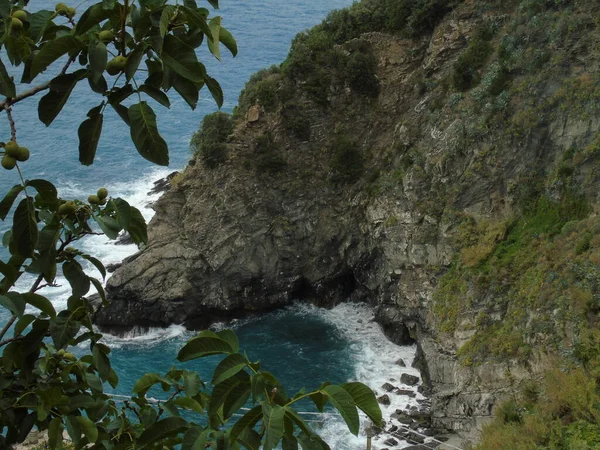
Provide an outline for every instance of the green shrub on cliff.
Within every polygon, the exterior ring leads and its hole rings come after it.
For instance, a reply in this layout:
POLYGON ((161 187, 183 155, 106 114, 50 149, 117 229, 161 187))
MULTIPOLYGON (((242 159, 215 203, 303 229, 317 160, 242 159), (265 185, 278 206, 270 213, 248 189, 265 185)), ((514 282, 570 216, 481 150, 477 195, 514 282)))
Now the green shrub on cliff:
POLYGON ((215 112, 204 117, 201 127, 192 137, 190 144, 192 151, 194 155, 199 155, 206 167, 215 168, 226 160, 227 154, 225 143, 227 139, 233 132, 233 122, 232 118, 229 114, 222 112, 215 112))
POLYGON ((529 450, 533 449, 564 450, 586 450, 600 448, 600 396, 594 379, 580 369, 555 370, 548 371, 540 385, 540 389, 533 398, 527 392, 527 387, 523 389, 520 397, 508 401, 496 409, 496 421, 484 428, 481 442, 475 450, 529 450))
POLYGON ((363 172, 364 160, 358 144, 343 134, 337 134, 329 144, 329 150, 331 153, 329 168, 330 166, 330 181, 334 184, 348 184, 357 182, 363 172))

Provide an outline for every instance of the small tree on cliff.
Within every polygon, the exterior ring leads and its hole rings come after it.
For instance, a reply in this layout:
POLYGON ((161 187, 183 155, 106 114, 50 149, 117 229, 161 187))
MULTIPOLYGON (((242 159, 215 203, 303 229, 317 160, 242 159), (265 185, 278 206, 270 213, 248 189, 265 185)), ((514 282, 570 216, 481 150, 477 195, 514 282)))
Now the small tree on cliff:
MULTIPOLYGON (((220 107, 223 91, 197 58, 194 50, 205 42, 218 59, 221 43, 235 55, 237 45, 218 17, 209 18, 209 11, 191 0, 175 5, 159 0, 104 0, 87 8, 80 16, 75 9, 59 2, 54 10, 27 11, 25 1, 0 0, 0 44, 11 65, 22 68, 21 83, 32 83, 48 68, 58 65, 63 68, 55 78, 20 92, 0 60, 0 104, 12 131, 0 148, 3 169, 18 171, 20 180, 0 201, 0 220, 13 222, 1 240, 9 255, 0 261, 0 303, 11 316, 0 332, 0 449, 22 441, 34 427, 49 430, 49 448, 61 448, 65 429, 75 448, 120 449, 163 449, 181 445, 183 449, 225 448, 272 449, 280 443, 286 448, 329 448, 293 409, 294 402, 310 398, 321 411, 328 402, 338 409, 353 434, 359 433, 358 407, 378 424, 382 416, 372 391, 358 382, 339 386, 326 384, 317 390, 289 397, 274 376, 240 353, 238 341, 232 331, 202 332, 182 347, 177 359, 185 361, 210 355, 224 355, 211 380, 204 383, 197 373, 174 368, 166 374, 146 374, 136 383, 131 399, 120 404, 104 392, 105 382, 116 388, 119 379, 110 364, 109 349, 92 327, 92 309, 86 297, 93 286, 106 303, 101 281, 86 275, 80 260, 88 260, 105 276, 103 263, 70 245, 99 229, 112 239, 125 229, 138 245, 147 242, 146 225, 139 211, 102 188, 86 202, 60 198, 54 185, 46 180, 25 178, 29 150, 18 143, 22 125, 14 122, 11 110, 23 100, 39 94, 38 116, 47 127, 57 117, 75 86, 85 81, 100 100, 78 127, 80 163, 88 166, 94 162, 106 108, 113 108, 130 129, 132 141, 142 157, 161 165, 168 164, 168 146, 158 131, 156 116, 146 98, 168 107, 171 87, 194 109, 200 89, 206 86, 220 107), (60 269, 72 288, 66 309, 60 312, 38 291, 45 286, 52 286, 60 269), (150 403, 145 394, 157 384, 170 395, 157 405, 150 403), (15 287, 24 271, 35 275, 36 279, 26 292, 15 287), (90 353, 78 358, 68 351, 70 346, 88 344, 90 353), (251 406, 235 421, 233 415, 246 405, 251 406), (138 98, 128 108, 121 103, 131 97, 138 98), (138 68, 145 65, 143 82, 138 68)), ((207 0, 215 9, 219 0, 207 0)))

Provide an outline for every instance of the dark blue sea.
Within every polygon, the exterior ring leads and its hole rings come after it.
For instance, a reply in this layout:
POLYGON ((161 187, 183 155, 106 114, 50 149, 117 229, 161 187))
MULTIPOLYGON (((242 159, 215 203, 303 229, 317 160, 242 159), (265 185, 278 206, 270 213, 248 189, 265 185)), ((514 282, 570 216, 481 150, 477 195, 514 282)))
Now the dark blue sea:
MULTIPOLYGON (((18 143, 31 149, 31 159, 22 166, 25 178, 47 178, 57 186, 62 198, 85 198, 105 185, 113 196, 121 196, 140 209, 148 220, 153 215, 150 205, 156 198, 147 195, 154 181, 184 167, 190 156, 189 141, 205 115, 218 109, 207 90, 202 91, 198 108, 193 112, 176 94, 171 96, 172 107, 167 109, 150 100, 158 116, 158 126, 170 147, 170 165, 167 169, 154 166, 139 156, 130 140, 129 131, 111 108, 106 109, 104 129, 94 165, 86 168, 78 163, 77 127, 88 111, 101 100, 82 81, 74 91, 59 117, 48 129, 37 119, 38 96, 16 104, 13 113, 17 126, 18 143)), ((313 388, 327 380, 337 383, 358 379, 376 389, 391 378, 400 378, 400 368, 394 363, 401 357, 410 365, 416 349, 410 347, 399 347, 388 342, 372 319, 372 311, 368 306, 343 304, 330 311, 299 305, 226 325, 234 328, 250 358, 262 361, 264 367, 274 372, 293 394, 302 387, 313 388)), ((221 62, 216 61, 203 46, 199 54, 210 74, 221 82, 225 95, 224 111, 230 112, 236 104, 240 91, 252 73, 284 60, 295 34, 318 23, 332 10, 350 5, 353 0, 220 0, 223 23, 237 39, 240 54, 234 58, 223 48, 221 62)), ((129 395, 136 378, 147 372, 165 372, 174 364, 177 351, 192 334, 177 325, 167 329, 131 334, 124 338, 104 336, 113 350, 111 360, 120 377, 119 394, 129 395)), ((106 264, 117 262, 136 251, 134 246, 116 246, 105 238, 94 236, 79 245, 85 251, 100 258, 106 264)), ((364 448, 365 437, 353 438, 338 419, 330 418, 323 423, 316 423, 333 449, 364 448)), ((44 290, 58 309, 64 307, 69 290, 66 281, 59 277, 59 287, 44 290)), ((0 195, 19 180, 16 171, 0 170, 0 195)), ((384 416, 416 401, 395 395, 384 416)), ((27 8, 31 11, 54 8, 54 1, 31 0, 27 8)), ((187 366, 196 369, 208 379, 214 363, 191 363, 187 366)), ((4 114, 0 114, 0 140, 8 140, 10 133, 4 114)), ((92 2, 67 1, 70 6, 78 6, 81 14, 92 2)), ((25 275, 21 281, 23 289, 32 281, 25 275)), ((52 73, 40 75, 38 82, 51 78, 52 73)), ((5 322, 8 316, 0 311, 0 323, 5 322)), ((8 229, 7 223, 0 223, 0 233, 8 229)), ((406 368, 401 371, 417 374, 416 369, 406 368)), ((20 70, 8 69, 20 79, 20 70)), ((0 249, 0 257, 7 254, 0 249)))

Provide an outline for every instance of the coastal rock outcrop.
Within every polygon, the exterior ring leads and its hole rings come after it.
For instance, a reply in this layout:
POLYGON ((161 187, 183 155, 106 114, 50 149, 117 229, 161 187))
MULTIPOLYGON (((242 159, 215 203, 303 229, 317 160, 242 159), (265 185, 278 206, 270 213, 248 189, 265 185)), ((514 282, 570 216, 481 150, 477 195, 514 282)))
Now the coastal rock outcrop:
MULTIPOLYGON (((114 330, 179 323, 196 330, 216 321, 272 309, 299 300, 329 306, 342 301, 366 301, 377 307, 377 319, 391 339, 399 343, 418 342, 419 355, 415 363, 431 391, 432 427, 458 431, 467 439, 475 439, 499 402, 509 397, 524 381, 537 378, 548 366, 547 347, 534 348, 533 343, 544 342, 555 330, 541 329, 526 342, 533 348, 525 361, 517 356, 494 357, 476 362, 460 355, 473 343, 481 322, 498 329, 509 311, 502 286, 492 284, 487 292, 476 291, 476 282, 452 285, 440 283, 456 267, 475 267, 508 238, 514 219, 531 212, 529 199, 546 198, 560 203, 575 191, 586 203, 586 218, 600 209, 598 164, 599 114, 591 113, 598 98, 597 70, 600 60, 585 44, 591 37, 567 35, 554 55, 564 65, 524 70, 528 42, 511 40, 515 15, 499 6, 480 16, 471 2, 466 2, 445 16, 433 33, 410 39, 379 32, 366 33, 350 48, 365 48, 376 59, 377 98, 356 93, 351 83, 335 75, 328 80, 326 105, 312 97, 305 84, 279 73, 274 76, 277 93, 292 88, 291 98, 265 109, 254 105, 247 115, 239 115, 234 134, 228 139, 226 160, 216 168, 206 168, 198 154, 174 186, 157 201, 149 230, 149 245, 116 270, 106 286, 112 304, 95 315, 100 328, 114 330), (469 75, 480 80, 471 90, 458 89, 461 59, 480 37, 476 32, 485 24, 496 27, 487 42, 515 53, 510 58, 496 50, 469 75), (287 121, 289 104, 309 121, 309 139, 298 136, 287 121), (439 299, 440 286, 471 300, 468 306, 455 306, 439 299), (270 143, 267 151, 258 144, 266 139, 270 143), (360 161, 358 172, 349 161, 360 161), (338 176, 346 169, 349 177, 338 176)), ((589 35, 597 32, 597 25, 589 24, 589 35)))

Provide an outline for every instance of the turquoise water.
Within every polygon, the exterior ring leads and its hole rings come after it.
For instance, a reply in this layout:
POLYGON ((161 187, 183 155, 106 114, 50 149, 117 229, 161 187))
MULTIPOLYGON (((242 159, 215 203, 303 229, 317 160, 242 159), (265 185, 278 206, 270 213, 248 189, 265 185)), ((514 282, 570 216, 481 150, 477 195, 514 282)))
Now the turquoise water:
MULTIPOLYGON (((95 164, 90 167, 81 166, 77 159, 77 126, 85 117, 88 110, 101 100, 90 92, 86 83, 80 83, 59 117, 48 129, 37 118, 37 97, 15 105, 14 112, 20 144, 29 147, 33 156, 23 167, 25 178, 45 177, 55 183, 61 196, 85 199, 100 186, 107 186, 112 195, 123 197, 141 209, 148 220, 153 214, 149 204, 157 198, 146 195, 153 181, 183 167, 189 158, 189 140, 204 115, 217 109, 209 94, 203 90, 197 111, 191 111, 178 96, 173 95, 171 110, 152 103, 159 118, 159 127, 170 147, 170 168, 157 168, 140 157, 130 141, 129 132, 112 110, 108 109, 95 164)), ((414 348, 395 346, 387 341, 378 326, 372 322, 372 310, 365 305, 341 305, 331 311, 299 305, 293 307, 234 323, 242 345, 252 359, 258 359, 285 384, 290 394, 303 387, 315 388, 324 380, 340 383, 351 379, 363 381, 376 389, 396 373, 395 361, 401 357, 409 362, 414 356, 414 348)), ((221 0, 224 24, 238 40, 239 56, 234 59, 224 51, 222 64, 211 58, 205 49, 200 53, 211 75, 218 79, 225 92, 224 111, 232 111, 240 91, 251 74, 262 68, 281 62, 287 54, 292 38, 296 33, 321 21, 330 10, 350 5, 353 0, 304 0, 293 2, 286 0, 221 0)), ((146 372, 165 372, 174 364, 177 351, 191 335, 181 327, 173 326, 165 330, 153 330, 138 335, 133 333, 125 338, 106 336, 106 342, 113 348, 111 360, 121 378, 117 393, 129 394, 136 379, 146 372)), ((117 262, 137 250, 131 246, 116 246, 103 237, 94 236, 80 244, 83 250, 98 257, 106 264, 117 262)), ((325 423, 324 436, 334 449, 363 447, 365 440, 350 438, 339 421, 332 419, 325 423)), ((69 290, 66 281, 59 277, 57 287, 44 292, 59 309, 64 307, 69 290)), ((0 193, 19 181, 16 172, 0 171, 0 193)), ((214 367, 209 363, 192 362, 187 366, 198 370, 206 380, 214 367)), ((31 0, 28 9, 53 9, 54 2, 31 0)), ((0 113, 0 141, 9 137, 8 125, 0 113)), ((395 400, 388 413, 415 400, 395 400)), ((25 275, 20 283, 23 289, 33 280, 25 275)), ((0 324, 6 320, 6 314, 0 311, 0 324)), ((7 229, 7 224, 0 223, 0 232, 7 229)), ((78 8, 83 11, 90 1, 78 8)), ((72 7, 77 2, 66 2, 72 7)))

